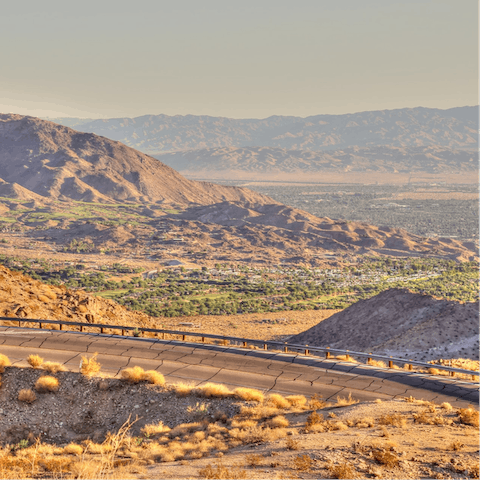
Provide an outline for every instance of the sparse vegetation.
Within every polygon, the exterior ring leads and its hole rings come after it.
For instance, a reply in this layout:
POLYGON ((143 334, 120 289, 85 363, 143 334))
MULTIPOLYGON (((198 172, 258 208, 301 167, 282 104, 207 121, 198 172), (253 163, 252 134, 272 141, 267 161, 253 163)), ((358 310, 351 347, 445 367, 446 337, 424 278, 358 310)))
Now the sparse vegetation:
POLYGON ((101 368, 101 364, 97 360, 97 353, 93 353, 95 354, 89 358, 85 356, 81 356, 81 361, 80 372, 84 375, 89 377, 95 375, 99 372, 101 368))
POLYGON ((32 354, 27 357, 27 361, 33 368, 37 368, 41 367, 44 361, 44 359, 38 355, 37 355, 32 354))
POLYGON ((42 376, 38 378, 35 384, 35 390, 40 393, 45 393, 54 392, 58 391, 59 387, 59 382, 57 378, 50 376, 42 376))
POLYGON ((33 403, 36 399, 36 396, 34 392, 30 389, 21 389, 19 392, 18 396, 18 400, 29 404, 33 403))
POLYGON ((6 367, 11 365, 11 363, 9 359, 6 355, 2 354, 0 354, 0 373, 4 373, 6 367))
POLYGON ((64 365, 57 362, 53 362, 47 361, 42 364, 42 368, 48 372, 52 374, 58 373, 59 372, 66 371, 66 369, 64 365))

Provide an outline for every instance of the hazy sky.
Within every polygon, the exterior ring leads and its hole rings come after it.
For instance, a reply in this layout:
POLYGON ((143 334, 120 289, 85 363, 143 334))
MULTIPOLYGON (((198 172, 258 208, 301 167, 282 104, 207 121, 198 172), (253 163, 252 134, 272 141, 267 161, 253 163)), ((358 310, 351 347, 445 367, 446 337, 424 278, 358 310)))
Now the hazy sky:
POLYGON ((43 116, 115 117, 149 114, 201 114, 242 118, 261 118, 273 115, 309 115, 421 106, 443 108, 478 104, 478 0, 80 0, 16 0, 2 3, 0 15, 0 111, 43 116))

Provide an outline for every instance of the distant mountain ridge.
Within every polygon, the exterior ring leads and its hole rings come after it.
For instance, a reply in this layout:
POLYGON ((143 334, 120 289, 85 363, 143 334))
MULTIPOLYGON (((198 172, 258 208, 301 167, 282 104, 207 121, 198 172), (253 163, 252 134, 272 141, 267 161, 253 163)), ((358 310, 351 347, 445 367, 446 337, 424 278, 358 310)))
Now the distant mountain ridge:
POLYGON ((339 115, 317 115, 304 118, 291 116, 274 116, 264 119, 236 119, 221 117, 186 115, 187 116, 147 115, 134 118, 118 118, 87 121, 77 118, 66 119, 62 118, 50 120, 73 126, 78 130, 108 137, 150 154, 187 150, 232 147, 259 147, 263 146, 294 150, 320 151, 344 149, 351 147, 374 147, 378 146, 407 147, 437 146, 453 149, 475 150, 478 145, 478 106, 464 106, 445 110, 420 107, 391 110, 373 111, 339 115))
POLYGON ((225 201, 263 203, 276 203, 272 199, 247 189, 220 186, 209 183, 190 181, 171 168, 151 157, 115 141, 89 133, 82 133, 60 125, 33 117, 10 114, 0 114, 0 196, 37 200, 44 198, 96 202, 115 202, 120 201, 177 203, 183 205, 197 204, 204 205, 225 201))
POLYGON ((182 151, 154 155, 159 160, 191 178, 231 179, 236 178, 247 180, 277 180, 286 175, 293 175, 297 178, 305 176, 312 178, 329 173, 349 175, 357 173, 362 173, 414 175, 418 173, 427 174, 475 174, 478 170, 478 152, 463 150, 456 150, 445 147, 432 146, 420 147, 400 147, 379 146, 375 147, 351 147, 341 150, 322 151, 290 150, 274 147, 228 147, 182 151))

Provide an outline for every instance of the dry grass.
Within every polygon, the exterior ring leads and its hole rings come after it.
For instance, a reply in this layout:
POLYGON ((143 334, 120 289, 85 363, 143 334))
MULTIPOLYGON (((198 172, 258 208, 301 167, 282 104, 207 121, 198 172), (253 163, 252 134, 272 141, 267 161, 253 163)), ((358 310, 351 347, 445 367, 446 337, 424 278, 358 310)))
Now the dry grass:
POLYGON ((440 407, 448 412, 453 410, 453 408, 451 404, 447 402, 445 402, 441 404, 440 407))
POLYGON ((27 357, 27 361, 31 367, 32 366, 34 368, 39 368, 43 363, 44 359, 38 355, 37 355, 32 354, 27 357))
POLYGON ((195 393, 202 396, 209 398, 227 398, 232 396, 233 394, 229 388, 222 384, 208 383, 195 388, 195 393))
POLYGON ((322 409, 328 406, 330 404, 329 403, 323 400, 322 396, 318 394, 314 394, 310 399, 308 402, 308 408, 314 410, 322 409))
POLYGON ((459 419, 462 424, 470 425, 474 427, 479 427, 479 412, 472 405, 467 408, 459 409, 457 413, 459 419))
POLYGON ((152 424, 146 425, 141 429, 142 434, 146 437, 151 437, 163 434, 169 432, 171 429, 160 421, 156 424, 152 424))
POLYGON ((181 397, 185 397, 191 394, 192 391, 195 387, 193 385, 182 383, 178 383, 173 385, 173 388, 177 396, 181 397))
POLYGON ((369 359, 367 362, 367 364, 373 366, 382 368, 386 368, 387 366, 385 362, 372 359, 369 359))
POLYGON ((350 463, 346 462, 343 462, 336 465, 332 465, 327 468, 332 477, 336 479, 356 479, 356 471, 350 463))
POLYGON ((81 374, 89 377, 95 375, 99 372, 101 368, 101 364, 97 360, 97 353, 93 353, 95 354, 89 358, 82 355, 80 370, 81 374))
POLYGON ((293 460, 293 468, 298 471, 303 472, 309 472, 313 469, 314 461, 310 456, 306 455, 297 455, 293 460))
POLYGON ((56 392, 59 388, 59 382, 57 378, 50 376, 40 376, 36 382, 34 388, 40 393, 56 392))
POLYGON ((454 451, 458 451, 462 450, 465 446, 464 444, 458 441, 454 441, 446 448, 449 450, 454 451))
POLYGON ((61 364, 57 362, 52 362, 48 361, 43 363, 42 368, 48 372, 48 373, 55 374, 59 372, 66 371, 66 369, 63 364, 61 364))
POLYGON ((373 457, 378 463, 383 465, 389 468, 392 468, 397 466, 399 462, 397 455, 387 450, 383 449, 374 449, 372 452, 373 457))
POLYGON ((247 466, 254 467, 261 465, 264 459, 263 455, 253 453, 251 454, 247 454, 245 457, 245 463, 247 466))
POLYGON ((286 409, 290 407, 290 402, 281 395, 279 394, 270 394, 267 398, 266 405, 271 406, 281 409, 286 409))
POLYGON ((279 415, 277 416, 272 418, 268 420, 267 424, 272 428, 285 428, 289 426, 290 424, 287 418, 286 419, 283 415, 279 415))
POLYGON ((199 470, 198 473, 200 477, 208 479, 230 479, 234 480, 239 479, 243 479, 247 477, 245 470, 237 468, 228 468, 221 463, 222 462, 217 462, 215 465, 209 464, 205 467, 199 470))
POLYGON ((324 422, 324 416, 314 411, 307 418, 305 426, 305 430, 307 431, 318 430, 318 426, 322 426, 324 422))
POLYGON ((302 395, 291 395, 284 398, 289 402, 292 407, 302 408, 306 406, 307 401, 306 397, 302 395))
POLYGON ((264 394, 260 391, 255 389, 241 387, 234 389, 233 393, 236 397, 241 399, 245 401, 254 401, 259 403, 263 402, 265 398, 264 394))
POLYGON ((154 370, 147 370, 144 375, 144 380, 148 382, 146 383, 162 386, 166 385, 165 384, 165 380, 164 376, 160 373, 154 370))
POLYGON ((11 364, 10 360, 9 359, 6 355, 2 354, 0 354, 0 373, 3 373, 6 366, 10 366, 11 364))
POLYGON ((299 442, 291 437, 288 437, 285 445, 287 450, 293 450, 295 451, 300 449, 301 447, 299 442))
POLYGON ((75 455, 79 456, 82 455, 84 450, 82 446, 78 445, 79 444, 70 443, 69 445, 65 446, 63 450, 65 454, 75 455))
POLYGON ((359 403, 359 400, 354 400, 350 392, 347 398, 338 396, 337 398, 337 402, 335 405, 335 407, 340 407, 349 406, 354 404, 359 403))
POLYGON ((36 399, 36 396, 34 392, 30 389, 21 389, 19 392, 18 396, 18 400, 29 404, 33 403, 36 399))
POLYGON ((405 427, 407 423, 407 420, 403 415, 396 413, 392 414, 382 415, 378 420, 379 425, 391 425, 397 427, 401 427, 401 428, 405 427))

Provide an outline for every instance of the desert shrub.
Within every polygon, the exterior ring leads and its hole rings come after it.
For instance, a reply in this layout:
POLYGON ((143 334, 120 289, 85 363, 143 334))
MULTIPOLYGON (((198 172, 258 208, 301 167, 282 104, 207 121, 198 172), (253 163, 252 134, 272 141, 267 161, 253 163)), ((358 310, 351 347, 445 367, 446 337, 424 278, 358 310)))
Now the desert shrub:
POLYGON ((36 396, 34 392, 30 389, 21 389, 18 395, 18 399, 19 401, 31 404, 32 403, 36 400, 36 396))
POLYGON ((34 368, 39 368, 43 363, 43 358, 38 355, 37 355, 32 354, 27 357, 27 361, 31 367, 32 366, 34 368))
POLYGON ((310 399, 308 402, 308 407, 313 410, 321 409, 326 407, 329 404, 318 394, 314 394, 310 399))
POLYGON ((287 418, 286 419, 283 415, 279 415, 277 416, 272 418, 268 421, 268 425, 273 428, 284 428, 289 426, 289 422, 287 418))
POLYGON ((264 401, 264 395, 261 391, 254 389, 241 387, 239 388, 234 389, 234 395, 239 398, 245 401, 252 401, 259 402, 259 403, 264 401))
POLYGON ((388 450, 380 449, 375 449, 372 453, 374 458, 377 462, 390 468, 397 466, 399 462, 398 456, 388 450))
POLYGON ((358 403, 359 401, 352 398, 352 396, 350 392, 347 398, 338 396, 337 398, 337 402, 335 406, 340 407, 347 406, 358 403))
POLYGON ((165 385, 165 380, 164 376, 160 373, 154 370, 150 370, 145 372, 144 376, 144 380, 145 380, 150 384, 158 385, 162 386, 165 385))
POLYGON ((457 451, 458 451, 464 448, 465 446, 465 445, 458 441, 454 441, 448 446, 448 450, 457 451))
POLYGON ((277 394, 273 393, 275 394, 270 394, 267 399, 267 405, 276 407, 277 408, 281 409, 285 409, 290 407, 290 402, 281 395, 277 394))
POLYGON ((173 385, 173 388, 177 396, 181 397, 185 397, 191 394, 191 393, 195 386, 183 383, 178 383, 173 385))
POLYGON ((292 407, 296 407, 300 408, 305 406, 307 402, 307 400, 305 396, 301 395, 292 395, 285 397, 292 407))
POLYGON ((324 416, 320 414, 320 415, 315 411, 308 416, 306 421, 305 428, 307 431, 310 430, 315 426, 323 423, 324 421, 324 416))
POLYGON ((297 455, 293 460, 293 468, 299 471, 304 472, 309 472, 311 471, 314 464, 314 460, 309 456, 304 454, 305 455, 297 455))
POLYGON ((40 376, 36 382, 34 388, 40 393, 56 392, 59 388, 59 382, 57 378, 50 376, 40 376))
POLYGON ((237 419, 233 419, 231 423, 231 427, 234 428, 245 429, 255 427, 258 423, 256 420, 246 419, 241 420, 237 419))
POLYGON ((300 449, 301 447, 299 442, 291 437, 288 437, 286 441, 286 448, 289 450, 293 450, 295 451, 300 449))
POLYGON ((453 409, 453 408, 451 404, 447 402, 443 402, 440 407, 445 410, 448 411, 454 410, 453 409))
POLYGON ((42 368, 48 372, 52 374, 53 374, 57 373, 61 371, 65 371, 66 369, 63 364, 61 364, 57 362, 52 362, 48 361, 43 363, 42 368))
POLYGON ((463 408, 458 410, 457 413, 459 419, 462 424, 470 425, 479 428, 479 411, 475 410, 473 406, 469 406, 468 408, 463 408))
POLYGON ((99 372, 101 368, 101 364, 97 360, 97 353, 93 353, 95 354, 90 358, 83 356, 82 357, 80 369, 81 374, 87 376, 94 376, 99 372))
POLYGON ((239 417, 256 418, 256 419, 272 417, 278 414, 278 408, 262 404, 259 404, 254 406, 250 406, 242 405, 240 409, 239 417))
POLYGON ((394 414, 389 414, 383 415, 378 419, 378 423, 381 425, 391 425, 397 427, 405 427, 407 422, 405 417, 400 414, 396 413, 392 413, 394 414))
POLYGON ((82 455, 83 451, 84 451, 83 447, 77 444, 71 443, 70 444, 64 447, 63 451, 67 454, 75 455, 79 456, 82 455))
POLYGON ((6 355, 2 354, 0 354, 0 373, 3 373, 6 366, 10 366, 11 364, 10 360, 9 359, 6 355))
POLYGON ((386 366, 385 362, 372 359, 369 359, 367 362, 368 365, 384 368, 386 368, 386 366))
POLYGON ((160 421, 156 424, 152 424, 146 425, 141 429, 142 434, 147 438, 153 436, 165 433, 170 431, 171 429, 160 421))
POLYGON ((341 463, 336 465, 332 465, 328 467, 328 471, 332 476, 332 478, 339 479, 353 479, 357 476, 355 470, 350 463, 346 462, 341 463))
POLYGON ((133 366, 135 367, 127 368, 121 371, 121 378, 126 381, 133 384, 137 384, 142 381, 143 381, 145 373, 144 369, 138 366, 133 366))
POLYGON ((230 469, 224 466, 221 462, 217 462, 215 465, 209 464, 205 467, 199 470, 199 476, 208 479, 231 479, 233 480, 246 478, 246 471, 238 468, 234 468, 230 469))
POLYGON ((251 453, 253 454, 247 454, 245 458, 245 464, 249 466, 253 467, 261 465, 264 458, 262 455, 251 453))
POLYGON ((202 396, 209 398, 224 398, 232 396, 232 393, 229 388, 222 384, 210 383, 210 382, 203 385, 199 386, 195 388, 195 393, 202 396))

